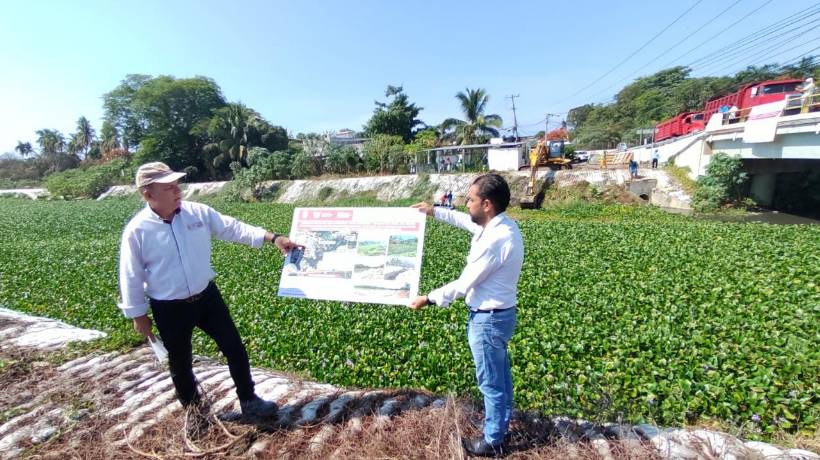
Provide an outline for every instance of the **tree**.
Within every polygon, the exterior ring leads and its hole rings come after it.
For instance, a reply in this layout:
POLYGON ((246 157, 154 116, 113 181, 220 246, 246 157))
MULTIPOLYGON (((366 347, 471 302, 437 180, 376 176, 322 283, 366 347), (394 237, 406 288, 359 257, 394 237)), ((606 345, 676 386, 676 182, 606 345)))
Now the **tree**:
POLYGON ((64 136, 59 131, 50 129, 43 129, 36 131, 38 137, 36 141, 40 148, 41 155, 48 156, 55 156, 65 150, 66 145, 64 136))
POLYGON ((45 172, 61 171, 75 167, 79 163, 79 159, 76 155, 66 152, 67 145, 63 134, 56 130, 48 129, 42 129, 35 132, 38 136, 37 142, 40 147, 40 160, 44 165, 45 172))
POLYGON ((137 92, 153 78, 149 75, 129 74, 114 90, 103 95, 104 123, 108 123, 117 133, 114 137, 118 138, 123 148, 127 149, 136 148, 141 141, 147 128, 145 119, 138 113, 134 104, 137 92))
POLYGON ((382 174, 399 172, 405 167, 409 157, 406 151, 405 146, 400 136, 378 134, 364 145, 363 154, 364 165, 369 174, 377 172, 382 174))
POLYGON ((484 89, 472 89, 466 88, 464 92, 459 92, 455 96, 459 101, 465 120, 450 118, 443 121, 442 126, 445 131, 453 130, 458 143, 462 145, 488 141, 488 137, 498 137, 499 133, 497 128, 501 127, 503 122, 501 117, 496 114, 485 115, 486 106, 489 100, 489 96, 484 89))
MULTIPOLYGON (((218 85, 211 79, 204 77, 178 79, 168 76, 160 76, 145 82, 134 92, 131 102, 130 112, 138 125, 144 129, 136 156, 139 163, 150 161, 165 161, 172 169, 181 169, 187 166, 195 166, 200 170, 207 168, 203 158, 203 146, 209 142, 206 126, 215 110, 225 106, 225 100, 218 85)), ((130 145, 123 141, 124 147, 130 145)))
POLYGON ((31 143, 18 141, 17 145, 15 149, 22 158, 25 158, 33 153, 33 149, 31 143))
POLYGON ((281 127, 272 125, 261 117, 257 112, 240 103, 230 103, 225 106, 215 110, 208 124, 207 133, 212 141, 203 148, 211 155, 213 164, 217 166, 230 161, 237 161, 243 164, 247 164, 247 152, 254 147, 262 147, 269 151, 276 151, 286 149, 288 140, 286 131, 281 127))
POLYGON ((109 121, 104 121, 101 130, 100 148, 104 154, 112 150, 120 148, 120 143, 118 138, 117 131, 113 124, 109 121))
POLYGON ((86 117, 82 116, 77 120, 76 131, 72 139, 79 151, 85 156, 95 139, 95 131, 86 117))
POLYGON ((384 96, 393 100, 383 103, 375 100, 376 107, 372 116, 364 127, 365 135, 372 137, 379 134, 401 136, 404 142, 410 142, 417 126, 424 124, 417 118, 422 108, 410 103, 408 97, 403 91, 403 87, 388 85, 384 96))

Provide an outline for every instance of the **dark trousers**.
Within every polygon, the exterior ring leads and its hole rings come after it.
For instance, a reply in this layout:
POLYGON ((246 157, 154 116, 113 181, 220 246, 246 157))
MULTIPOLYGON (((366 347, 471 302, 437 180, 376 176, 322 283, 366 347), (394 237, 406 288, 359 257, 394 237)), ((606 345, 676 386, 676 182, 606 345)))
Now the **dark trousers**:
POLYGON ((658 164, 658 159, 652 159, 651 166, 653 169, 657 168, 658 164))
POLYGON ((236 386, 236 391, 240 400, 252 399, 254 392, 254 383, 251 376, 247 353, 225 303, 216 285, 212 281, 196 300, 190 302, 186 300, 176 300, 166 301, 149 299, 154 319, 161 338, 168 350, 169 368, 179 401, 185 406, 199 401, 200 397, 192 369, 192 335, 194 327, 198 327, 214 340, 227 360, 230 373, 236 386))

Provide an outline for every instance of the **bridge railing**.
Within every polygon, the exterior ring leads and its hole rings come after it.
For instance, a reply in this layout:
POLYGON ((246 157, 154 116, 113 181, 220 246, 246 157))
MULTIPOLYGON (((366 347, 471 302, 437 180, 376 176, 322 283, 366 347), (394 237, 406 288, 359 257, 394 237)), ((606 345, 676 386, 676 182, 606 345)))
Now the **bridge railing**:
MULTIPOLYGON (((785 98, 785 104, 779 116, 785 116, 820 111, 820 93, 814 92, 812 95, 805 97, 800 93, 787 94, 785 98)), ((739 110, 726 112, 722 114, 722 126, 746 122, 752 109, 751 107, 739 110)))
POLYGON ((781 116, 820 111, 820 94, 816 91, 807 97, 801 94, 790 94, 786 96, 786 102, 781 116))

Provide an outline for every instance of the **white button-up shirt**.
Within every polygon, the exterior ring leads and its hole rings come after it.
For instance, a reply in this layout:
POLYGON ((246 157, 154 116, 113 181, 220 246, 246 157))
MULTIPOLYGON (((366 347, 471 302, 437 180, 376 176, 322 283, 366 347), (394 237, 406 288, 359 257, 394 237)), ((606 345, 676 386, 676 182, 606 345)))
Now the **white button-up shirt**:
POLYGON ((457 298, 464 296, 466 304, 473 310, 489 310, 510 308, 516 306, 517 287, 524 257, 523 240, 517 224, 504 213, 497 214, 484 228, 472 222, 469 214, 435 207, 434 214, 436 219, 464 229, 473 234, 466 266, 458 279, 429 293, 428 298, 440 306, 447 306, 457 298))
POLYGON ((203 291, 216 275, 211 265, 211 237, 241 243, 257 248, 263 247, 266 230, 243 223, 231 217, 222 215, 210 207, 199 203, 183 201, 178 211, 169 224, 147 206, 135 215, 126 226, 121 239, 119 278, 121 301, 119 305, 126 317, 135 318, 146 314, 149 307, 145 296, 158 300, 184 299, 203 291))

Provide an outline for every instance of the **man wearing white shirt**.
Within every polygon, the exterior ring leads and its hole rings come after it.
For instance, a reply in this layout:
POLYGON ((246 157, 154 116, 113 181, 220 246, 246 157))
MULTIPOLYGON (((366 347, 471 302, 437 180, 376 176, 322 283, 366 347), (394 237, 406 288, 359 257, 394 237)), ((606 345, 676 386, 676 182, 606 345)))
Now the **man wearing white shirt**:
POLYGON ((464 297, 469 310, 467 329, 468 341, 475 364, 478 386, 484 398, 485 414, 483 436, 462 441, 463 446, 469 454, 481 456, 499 456, 504 454, 504 440, 508 429, 513 407, 513 393, 510 361, 507 346, 516 326, 516 305, 517 287, 524 256, 523 240, 516 223, 505 214, 510 198, 510 189, 505 180, 497 174, 487 174, 477 178, 470 187, 467 197, 468 214, 421 203, 412 206, 439 220, 468 231, 473 235, 466 265, 458 279, 415 299, 408 307, 418 309, 433 304, 445 307, 458 298, 464 297))
POLYGON ((205 427, 207 416, 192 370, 192 334, 194 327, 199 327, 215 341, 226 358, 244 416, 267 418, 277 415, 276 403, 263 400, 255 394, 247 353, 224 301, 213 279, 216 275, 211 266, 211 237, 259 248, 269 241, 284 253, 296 246, 285 237, 241 222, 231 217, 222 215, 205 204, 182 201, 178 180, 185 174, 172 171, 165 163, 155 162, 142 165, 136 173, 136 185, 147 204, 126 224, 121 241, 119 279, 121 294, 120 307, 126 317, 133 319, 135 330, 146 337, 152 337, 152 319, 147 315, 150 307, 160 335, 168 351, 169 368, 179 401, 183 406, 196 410, 188 411, 189 434, 198 434, 196 430, 205 427))

